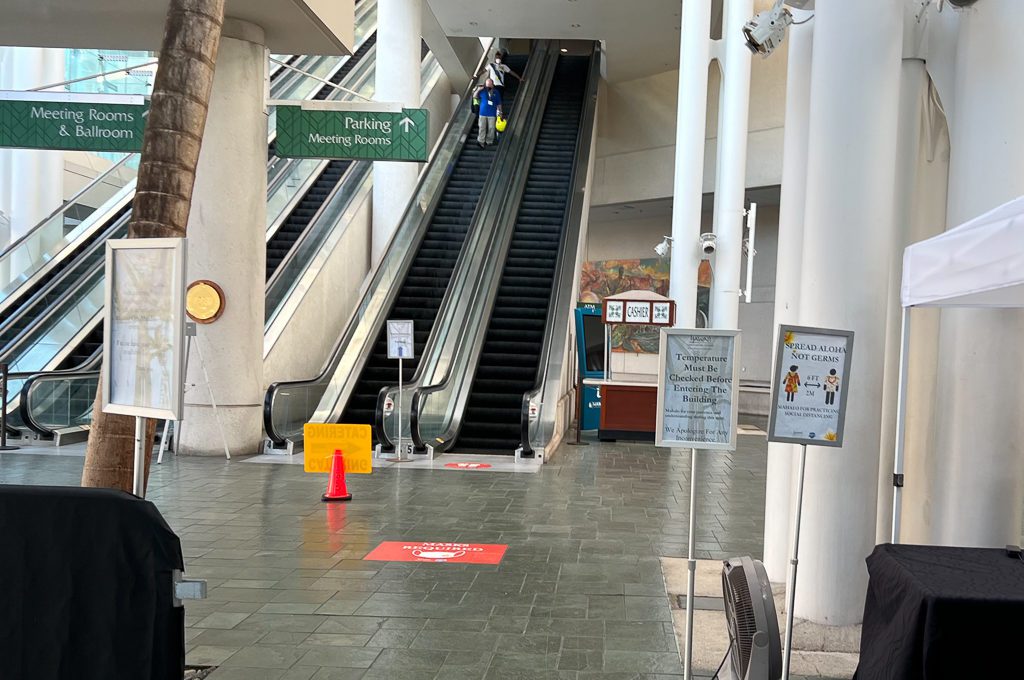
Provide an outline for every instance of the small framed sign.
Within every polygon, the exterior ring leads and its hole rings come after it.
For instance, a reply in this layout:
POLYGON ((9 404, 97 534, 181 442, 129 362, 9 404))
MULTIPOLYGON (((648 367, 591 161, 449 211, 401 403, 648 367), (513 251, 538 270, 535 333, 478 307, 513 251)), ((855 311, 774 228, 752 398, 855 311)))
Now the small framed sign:
POLYGON ((387 343, 389 359, 413 359, 415 354, 414 333, 414 322, 410 320, 387 320, 387 343))
POLYGON ((784 325, 780 327, 774 367, 774 380, 768 441, 830 447, 842 447, 854 335, 852 331, 784 325))
POLYGON ((102 371, 102 410, 109 413, 178 421, 183 411, 183 368, 185 321, 184 287, 186 264, 185 239, 170 238, 108 240, 106 244, 104 343, 107 352, 102 371))
POLYGON ((680 329, 662 328, 661 333, 655 438, 657 446, 686 447, 704 449, 732 450, 736 448, 738 409, 737 398, 740 330, 680 329))

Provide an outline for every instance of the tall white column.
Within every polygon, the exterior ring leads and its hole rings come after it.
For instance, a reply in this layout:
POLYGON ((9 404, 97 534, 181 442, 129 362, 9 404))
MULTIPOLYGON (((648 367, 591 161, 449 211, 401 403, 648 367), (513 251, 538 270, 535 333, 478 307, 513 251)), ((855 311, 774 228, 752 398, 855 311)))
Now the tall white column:
POLYGON ((181 449, 186 454, 223 456, 220 430, 211 403, 210 392, 232 453, 249 454, 259 451, 262 427, 265 260, 267 118, 264 112, 264 76, 266 65, 263 30, 254 24, 227 18, 220 43, 210 104, 198 166, 188 229, 188 280, 209 279, 222 286, 225 294, 225 312, 213 324, 199 325, 189 361, 181 449), (200 363, 200 350, 206 365, 206 375, 200 363))
MULTIPOLYGON (((1017 310, 980 310, 954 309, 942 311, 939 342, 939 369, 936 392, 935 487, 932 494, 935 536, 943 544, 999 547, 1020 541, 1022 506, 1024 502, 1024 392, 1021 388, 1024 371, 1024 312, 1017 310)), ((954 115, 952 131, 947 226, 951 228, 1024 193, 1024 88, 1007 84, 1019 83, 1024 57, 1019 48, 1018 24, 1020 3, 1013 0, 985 0, 961 14, 957 51, 954 115)))
MULTIPOLYGON (((18 239, 61 205, 63 198, 64 153, 60 151, 12 150, 10 163, 11 241, 18 239)), ((19 48, 14 50, 14 56, 11 67, 12 89, 24 90, 65 80, 65 59, 63 49, 19 48)))
MULTIPOLYGON (((790 27, 787 39, 788 53, 783 160, 778 236, 774 320, 773 330, 781 324, 798 322, 805 205, 807 170, 807 142, 814 21, 790 27)), ((790 444, 770 443, 768 447, 765 517, 764 563, 771 581, 782 583, 786 578, 792 517, 794 459, 797 454, 796 447, 790 444)), ((795 19, 802 21, 811 13, 795 11, 795 19)))
POLYGON ((751 64, 751 54, 745 44, 742 27, 753 16, 753 0, 726 0, 723 21, 723 36, 724 58, 720 105, 720 121, 717 139, 716 187, 714 209, 714 229, 717 239, 717 246, 714 262, 715 271, 710 295, 710 315, 712 328, 738 329, 738 316, 742 252, 746 162, 751 64))
MULTIPOLYGON (((421 25, 422 0, 377 0, 378 27, 377 31, 375 99, 382 102, 398 102, 408 108, 420 107, 421 25)), ((376 264, 380 259, 405 210, 415 188, 420 165, 416 163, 408 163, 379 161, 374 163, 372 221, 371 263, 376 264)))
POLYGON ((862 615, 867 578, 864 560, 874 547, 883 359, 885 347, 885 306, 894 224, 894 157, 897 135, 903 11, 902 4, 886 0, 860 0, 856 2, 822 3, 816 7, 811 85, 804 240, 799 316, 803 324, 851 330, 856 334, 851 374, 846 379, 846 428, 842 450, 813 449, 808 455, 798 588, 796 595, 796 616, 823 624, 842 625, 856 623, 862 615))
POLYGON ((676 326, 692 328, 696 315, 698 265, 701 258, 698 237, 700 232, 703 180, 710 39, 711 3, 688 0, 681 4, 680 59, 677 104, 677 120, 674 171, 672 220, 672 248, 670 264, 670 296, 677 304, 676 326))
MULTIPOLYGON (((10 199, 11 157, 11 150, 4 148, 0 148, 0 250, 10 242, 10 221, 11 203, 10 199)), ((0 90, 11 89, 11 63, 13 59, 13 48, 0 47, 0 90)), ((0 283, 6 283, 8 279, 6 272, 0 272, 0 283)))
POLYGON ((902 60, 898 131, 895 164, 895 227, 892 233, 892 256, 890 263, 887 297, 886 343, 884 359, 882 403, 882 420, 879 463, 876 529, 876 543, 889 542, 891 534, 893 492, 892 475, 895 453, 902 310, 900 299, 902 276, 902 251, 909 243, 918 240, 913 233, 915 210, 924 109, 928 91, 928 77, 924 60, 917 58, 906 58, 902 60))

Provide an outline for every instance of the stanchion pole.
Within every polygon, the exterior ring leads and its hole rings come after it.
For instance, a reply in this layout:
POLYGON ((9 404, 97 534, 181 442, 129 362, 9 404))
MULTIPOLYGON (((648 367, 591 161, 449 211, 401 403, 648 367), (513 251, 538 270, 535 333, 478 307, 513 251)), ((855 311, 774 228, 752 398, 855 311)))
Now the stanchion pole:
POLYGON ((696 561, 695 554, 697 471, 697 448, 691 448, 691 472, 688 547, 688 573, 686 611, 686 639, 684 665, 684 680, 692 680, 692 665, 693 629, 696 561))
POLYGON ((403 387, 403 360, 400 354, 398 361, 399 366, 398 377, 398 391, 396 427, 397 431, 397 452, 397 461, 403 461, 402 442, 402 413, 403 401, 402 397, 403 387))
POLYGON ((18 450, 21 447, 14 445, 8 445, 7 440, 7 418, 6 414, 7 410, 8 376, 9 367, 7 363, 0 363, 0 406, 2 406, 2 410, 0 410, 0 451, 18 450))
POLYGON ((145 497, 145 464, 143 450, 143 444, 145 437, 145 418, 136 416, 135 443, 133 467, 133 494, 141 498, 145 497))
POLYGON ((798 495, 795 516, 792 545, 792 556, 790 562, 789 576, 787 589, 786 624, 782 680, 789 680, 792 645, 796 582, 797 578, 800 532, 807 446, 805 443, 801 448, 798 481, 798 495))
POLYGON ((576 416, 575 441, 566 442, 569 446, 589 446, 589 442, 581 442, 581 435, 583 412, 583 384, 582 375, 577 364, 576 377, 577 408, 576 416))

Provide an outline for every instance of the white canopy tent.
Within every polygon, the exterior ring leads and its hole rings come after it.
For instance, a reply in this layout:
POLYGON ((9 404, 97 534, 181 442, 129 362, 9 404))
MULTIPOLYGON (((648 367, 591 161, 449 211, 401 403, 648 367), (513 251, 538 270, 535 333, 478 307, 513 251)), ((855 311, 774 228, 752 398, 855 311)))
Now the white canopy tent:
POLYGON ((902 481, 905 446, 906 390, 911 312, 912 307, 958 307, 1013 308, 1024 307, 1024 195, 946 232, 907 247, 904 252, 901 303, 903 308, 899 370, 898 407, 894 477, 893 519, 891 541, 899 542, 901 519, 902 481))

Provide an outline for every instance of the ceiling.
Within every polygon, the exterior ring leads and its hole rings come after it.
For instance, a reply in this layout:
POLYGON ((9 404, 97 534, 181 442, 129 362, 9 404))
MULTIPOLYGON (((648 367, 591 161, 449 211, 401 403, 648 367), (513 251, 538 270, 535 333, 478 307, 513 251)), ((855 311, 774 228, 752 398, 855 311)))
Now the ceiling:
MULTIPOLYGON (((2 0, 3 14, 0 20, 0 45, 44 47, 97 48, 128 50, 159 50, 168 4, 167 0, 2 0)), ((267 46, 274 52, 285 54, 348 54, 353 41, 353 0, 226 0, 226 16, 254 23, 264 29, 267 46)))
POLYGON ((445 0, 426 0, 443 28, 450 36, 498 36, 508 38, 538 38, 604 40, 606 48, 607 76, 610 81, 628 80, 677 68, 681 1, 676 0, 445 0))

